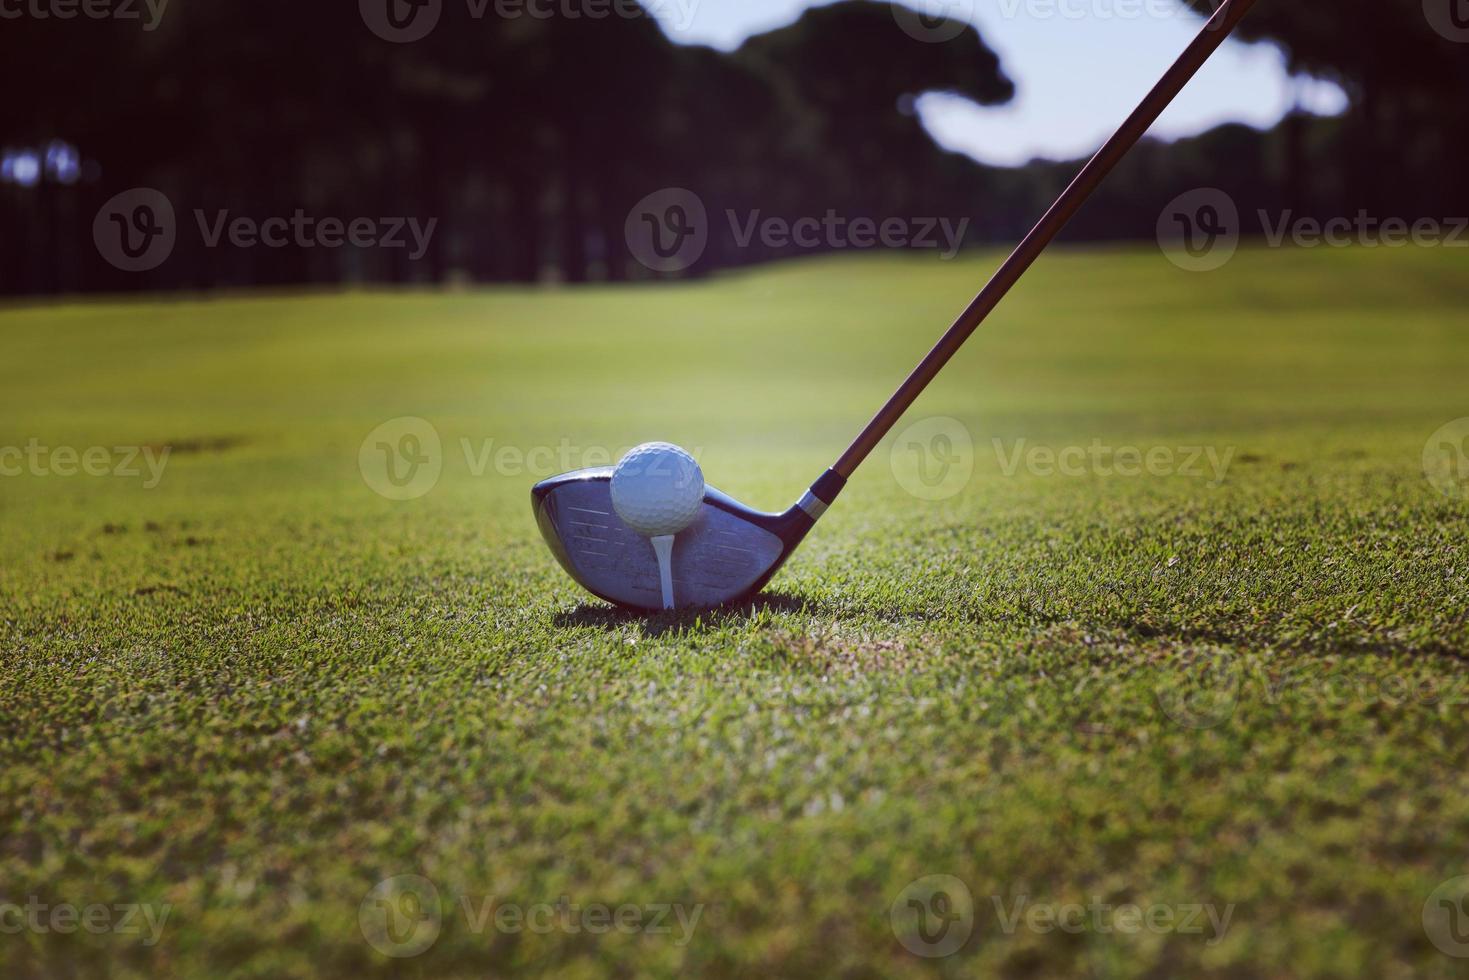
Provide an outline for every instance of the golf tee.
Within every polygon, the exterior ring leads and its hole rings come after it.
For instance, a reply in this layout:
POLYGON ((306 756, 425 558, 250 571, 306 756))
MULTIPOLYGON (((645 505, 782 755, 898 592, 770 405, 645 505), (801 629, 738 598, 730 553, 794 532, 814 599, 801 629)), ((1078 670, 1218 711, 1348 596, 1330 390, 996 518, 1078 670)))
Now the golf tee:
POLYGON ((663 535, 650 538, 657 558, 660 575, 663 606, 665 610, 675 609, 675 602, 672 578, 672 553, 675 535, 663 535))

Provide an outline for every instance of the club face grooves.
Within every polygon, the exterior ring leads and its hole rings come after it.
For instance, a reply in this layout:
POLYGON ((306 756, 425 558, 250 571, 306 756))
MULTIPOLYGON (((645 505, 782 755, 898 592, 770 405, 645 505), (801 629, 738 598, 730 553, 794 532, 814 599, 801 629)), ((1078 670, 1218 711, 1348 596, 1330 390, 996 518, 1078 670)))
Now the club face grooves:
MULTIPOLYGON (((656 558, 650 541, 626 527, 612 508, 610 493, 611 467, 575 471, 540 482, 532 489, 532 503, 539 528, 559 562, 579 584, 602 599, 623 606, 653 611, 662 607, 656 558)), ((739 600, 760 590, 772 577, 815 522, 797 507, 779 515, 755 511, 713 488, 707 488, 699 518, 675 540, 673 566, 675 598, 678 608, 711 608, 739 600)))

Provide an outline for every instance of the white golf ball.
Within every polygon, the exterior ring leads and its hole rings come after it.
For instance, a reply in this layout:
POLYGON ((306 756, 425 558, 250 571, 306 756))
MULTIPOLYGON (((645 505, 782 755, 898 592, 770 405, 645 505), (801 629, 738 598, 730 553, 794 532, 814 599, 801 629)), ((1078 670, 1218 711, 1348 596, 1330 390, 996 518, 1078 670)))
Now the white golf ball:
POLYGON ((653 442, 641 445, 628 452, 618 464, 612 476, 610 489, 613 506, 620 518, 633 530, 647 537, 674 535, 688 527, 698 516, 705 490, 704 476, 696 460, 686 451, 669 443, 653 442))

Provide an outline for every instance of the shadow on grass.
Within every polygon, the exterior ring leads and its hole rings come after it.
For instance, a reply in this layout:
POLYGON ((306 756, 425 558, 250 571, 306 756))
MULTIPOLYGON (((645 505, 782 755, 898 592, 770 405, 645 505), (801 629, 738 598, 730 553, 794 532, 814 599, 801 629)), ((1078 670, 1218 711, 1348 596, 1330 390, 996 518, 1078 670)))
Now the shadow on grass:
POLYGON ((583 603, 571 611, 559 613, 553 617, 553 624, 559 628, 577 627, 617 631, 629 627, 637 628, 643 635, 652 637, 693 629, 716 631, 727 625, 745 623, 769 614, 782 613, 820 613, 826 610, 821 602, 778 592, 769 592, 713 609, 668 611, 655 613, 630 610, 598 603, 583 603))
POLYGON ((1396 658, 1406 656, 1430 656, 1469 661, 1469 652, 1440 639, 1407 641, 1370 637, 1318 637, 1280 636, 1268 629, 1229 629, 1188 627, 1124 617, 1116 623, 1128 636, 1139 643, 1159 641, 1190 645, 1211 645, 1232 650, 1271 650, 1288 654, 1295 653, 1318 654, 1327 652, 1350 657, 1373 658, 1396 658))

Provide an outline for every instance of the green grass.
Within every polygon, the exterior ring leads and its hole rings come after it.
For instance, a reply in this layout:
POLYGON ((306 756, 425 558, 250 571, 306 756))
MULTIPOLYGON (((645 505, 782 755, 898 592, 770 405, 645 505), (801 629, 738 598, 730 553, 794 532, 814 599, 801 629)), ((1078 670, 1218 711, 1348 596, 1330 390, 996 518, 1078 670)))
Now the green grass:
POLYGON ((1453 976, 1464 963, 1434 949, 1421 918, 1438 883, 1469 871, 1468 508, 1430 485, 1420 459, 1431 432, 1469 413, 1469 278, 1452 250, 1244 250, 1220 272, 1185 274, 1151 250, 1050 255, 974 339, 906 420, 952 416, 973 439, 972 476, 954 497, 916 498, 908 447, 881 446, 763 600, 727 611, 642 618, 613 612, 578 592, 537 538, 527 496, 534 479, 656 437, 696 448, 710 482, 757 506, 784 507, 830 462, 993 267, 994 254, 948 263, 881 258, 797 263, 686 286, 73 303, 0 311, 0 446, 174 446, 156 489, 137 476, 0 476, 0 901, 169 906, 161 937, 28 930, 0 935, 0 974, 168 976, 801 975, 896 976, 1453 976), (689 943, 672 934, 474 930, 485 900, 528 906, 564 897, 573 903, 706 905, 689 943), (442 478, 423 498, 394 503, 368 489, 357 455, 372 428, 402 415, 429 419, 443 440, 442 478), (1095 444, 1104 450, 1203 447, 1231 460, 1223 478, 1005 472, 1013 451, 1095 444), (1003 929, 1021 895, 1031 903, 1233 908, 1223 938, 1196 932, 1003 929), (401 873, 427 876, 443 903, 442 934, 420 957, 390 960, 364 941, 358 908, 376 882, 401 873), (911 880, 953 874, 973 895, 974 934, 948 959, 916 958, 896 938, 888 912, 911 880))

